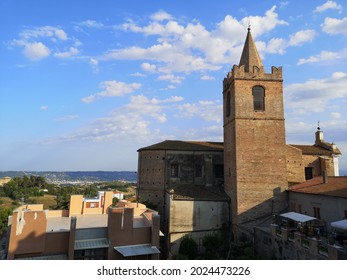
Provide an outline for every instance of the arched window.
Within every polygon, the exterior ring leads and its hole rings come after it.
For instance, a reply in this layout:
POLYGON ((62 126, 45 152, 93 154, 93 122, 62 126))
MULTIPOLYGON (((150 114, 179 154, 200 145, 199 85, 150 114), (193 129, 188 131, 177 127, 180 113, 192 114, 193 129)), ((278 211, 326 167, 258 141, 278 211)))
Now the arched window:
POLYGON ((229 117, 230 115, 230 91, 227 92, 226 103, 226 117, 229 117))
POLYGON ((265 91, 263 87, 259 86, 254 86, 252 90, 253 98, 254 111, 265 111, 265 91))

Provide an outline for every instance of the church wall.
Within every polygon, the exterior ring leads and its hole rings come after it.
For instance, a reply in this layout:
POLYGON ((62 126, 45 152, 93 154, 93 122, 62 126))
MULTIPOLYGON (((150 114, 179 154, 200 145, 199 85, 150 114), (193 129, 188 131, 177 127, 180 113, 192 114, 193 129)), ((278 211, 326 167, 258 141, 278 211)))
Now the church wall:
POLYGON ((287 186, 284 116, 283 111, 282 80, 277 77, 263 75, 252 79, 237 79, 239 69, 234 66, 232 75, 224 81, 224 102, 228 101, 226 95, 230 91, 230 108, 234 108, 229 117, 224 114, 224 138, 225 160, 225 181, 226 191, 231 197, 233 224, 254 220, 265 215, 270 215, 283 209, 286 205, 283 192, 287 186), (255 111, 253 107, 253 99, 252 90, 253 86, 262 86, 265 90, 265 111, 255 111))
POLYGON ((224 162, 223 158, 223 151, 218 152, 202 151, 167 151, 166 171, 167 185, 168 188, 173 187, 179 185, 194 185, 217 187, 219 184, 221 187, 224 179, 223 176, 219 177, 216 174, 216 166, 223 166, 224 162), (178 165, 178 176, 174 177, 171 173, 172 165, 178 165), (201 166, 201 176, 196 176, 195 170, 197 165, 201 166))
POLYGON ((335 176, 335 172, 334 159, 333 157, 320 157, 321 166, 321 170, 324 171, 324 170, 327 171, 327 175, 330 176, 335 176))
POLYGON ((287 171, 287 179, 289 184, 292 183, 297 183, 305 181, 304 165, 303 160, 302 152, 301 150, 296 148, 289 145, 287 145, 286 148, 287 171))
POLYGON ((163 213, 164 202, 165 192, 165 164, 166 160, 165 158, 166 154, 165 151, 159 150, 147 150, 139 152, 138 173, 138 184, 140 200, 149 202, 157 206, 157 209, 161 216, 163 213))
POLYGON ((319 156, 313 155, 303 155, 303 169, 306 167, 310 167, 314 168, 312 170, 313 177, 321 176, 322 174, 321 166, 321 162, 319 158, 319 156))
POLYGON ((188 188, 192 185, 215 187, 223 187, 223 174, 220 178, 216 177, 215 168, 218 165, 223 168, 224 160, 223 151, 218 152, 204 151, 174 151, 152 150, 144 150, 139 153, 139 161, 138 165, 139 175, 138 179, 139 195, 141 201, 148 202, 154 205, 149 205, 159 212, 161 219, 161 223, 164 227, 167 216, 165 213, 165 192, 169 188, 182 185, 188 188), (178 165, 178 177, 171 176, 171 165, 178 165), (196 165, 201 165, 202 169, 201 177, 195 176, 195 169, 196 165))
POLYGON ((281 194, 287 188, 285 146, 283 145, 284 138, 280 139, 282 134, 278 132, 279 138, 273 139, 277 132, 283 130, 284 126, 282 122, 266 120, 239 120, 236 129, 237 133, 236 142, 240 143, 237 147, 236 153, 237 169, 238 212, 240 216, 240 222, 249 220, 266 215, 270 215, 281 210, 285 207, 285 197, 281 194))
MULTIPOLYGON (((256 79, 238 79, 234 81, 235 85, 235 91, 238 91, 235 93, 235 117, 240 119, 244 118, 271 119, 284 120, 283 109, 283 98, 282 94, 283 90, 282 84, 282 80, 272 80, 260 79, 254 78, 256 79), (265 91, 265 111, 254 111, 253 106, 253 101, 252 88, 255 86, 262 86, 265 91)), ((278 136, 278 133, 273 135, 274 136, 278 136)))

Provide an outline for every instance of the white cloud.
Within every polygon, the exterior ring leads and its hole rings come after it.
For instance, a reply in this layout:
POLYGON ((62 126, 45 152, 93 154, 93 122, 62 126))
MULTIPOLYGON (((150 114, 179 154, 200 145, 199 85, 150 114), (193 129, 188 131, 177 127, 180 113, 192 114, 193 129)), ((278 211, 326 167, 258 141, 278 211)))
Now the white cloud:
POLYGON ((340 54, 336 52, 322 51, 320 54, 311 56, 310 57, 305 59, 306 58, 299 59, 298 63, 296 64, 300 65, 310 63, 315 63, 332 60, 338 59, 342 56, 340 54))
POLYGON ((146 77, 146 75, 142 73, 138 72, 134 72, 136 73, 131 74, 131 76, 138 77, 146 77))
POLYGON ((280 4, 280 8, 284 8, 290 3, 287 1, 281 1, 280 4))
POLYGON ((285 100, 286 108, 290 110, 296 114, 308 114, 312 112, 321 112, 325 111, 328 107, 329 102, 335 100, 335 101, 347 98, 347 73, 337 72, 332 74, 329 78, 318 80, 308 80, 307 82, 303 83, 292 84, 285 87, 285 100))
POLYGON ((10 42, 12 46, 18 46, 23 47, 23 54, 29 59, 33 61, 38 61, 48 56, 52 53, 54 53, 54 57, 59 58, 67 58, 72 56, 76 56, 80 51, 76 48, 81 45, 81 42, 75 38, 70 39, 64 30, 58 27, 48 26, 38 27, 29 29, 25 29, 19 33, 19 39, 14 39, 10 42), (63 45, 63 51, 58 49, 63 45), (70 46, 66 45, 70 43, 70 46))
POLYGON ((141 66, 142 69, 148 72, 155 72, 156 68, 156 65, 148 63, 142 63, 141 66))
POLYGON ((92 58, 90 58, 89 61, 89 63, 92 68, 94 73, 98 73, 99 71, 99 63, 98 59, 92 58))
POLYGON ((57 52, 53 55, 56 57, 61 58, 68 58, 73 56, 79 53, 79 50, 77 48, 71 47, 70 47, 68 51, 62 52, 57 52))
POLYGON ((161 100, 161 103, 165 103, 178 102, 182 101, 185 99, 181 96, 171 96, 171 97, 167 99, 161 100))
POLYGON ((80 26, 82 26, 90 28, 94 28, 99 29, 104 27, 104 24, 100 22, 93 20, 87 20, 83 21, 77 24, 80 26))
POLYGON ((145 60, 150 60, 158 62, 165 62, 162 66, 157 67, 158 71, 165 73, 169 73, 173 71, 178 72, 187 72, 205 70, 216 70, 220 69, 220 66, 216 66, 210 63, 206 59, 199 57, 195 57, 191 54, 182 52, 179 47, 166 43, 154 45, 146 49, 138 47, 133 47, 126 49, 117 50, 111 51, 103 57, 104 60, 117 59, 145 60))
POLYGON ((256 42, 259 51, 274 54, 283 54, 285 53, 287 48, 290 47, 295 47, 300 46, 307 42, 311 42, 314 38, 316 36, 316 32, 315 31, 311 29, 306 29, 308 30, 301 30, 297 32, 294 34, 290 35, 288 40, 281 38, 272 38, 266 45, 262 42, 256 42))
POLYGON ((321 25, 322 27, 323 32, 330 34, 342 34, 347 35, 347 17, 345 17, 341 19, 339 19, 327 17, 326 19, 325 17, 324 23, 321 25))
POLYGON ((178 106, 179 115, 177 113, 176 117, 181 118, 190 118, 197 117, 209 122, 215 122, 220 123, 222 120, 222 113, 221 115, 222 109, 223 111, 222 105, 218 100, 216 101, 209 101, 202 100, 204 101, 199 101, 196 103, 186 103, 178 106))
POLYGON ((125 141, 128 143, 142 143, 149 142, 162 137, 166 136, 161 134, 159 129, 150 127, 153 121, 159 124, 164 123, 167 121, 166 109, 173 109, 176 103, 182 101, 184 97, 178 96, 172 96, 165 99, 149 98, 143 95, 139 95, 130 97, 130 102, 122 107, 116 109, 106 117, 98 119, 79 129, 74 132, 56 139, 48 139, 47 143, 56 141, 60 142, 77 140, 80 141, 125 141))
POLYGON ((301 30, 290 36, 289 45, 292 46, 299 46, 306 42, 311 42, 314 38, 316 36, 316 32, 315 31, 311 29, 306 29, 308 30, 301 30))
POLYGON ((145 115, 150 116, 155 119, 160 123, 162 123, 166 122, 166 114, 162 112, 162 109, 160 105, 160 101, 159 100, 154 98, 150 99, 142 95, 137 95, 139 96, 133 96, 131 97, 131 101, 126 107, 129 111, 135 114, 141 115, 145 115))
POLYGON ((67 35, 64 30, 60 29, 56 29, 55 32, 54 31, 56 37, 61 40, 66 40, 68 39, 67 35))
POLYGON ((268 43, 266 47, 266 52, 275 54, 276 53, 280 54, 284 54, 287 46, 287 41, 283 39, 279 38, 272 38, 268 43))
POLYGON ((131 113, 136 114, 143 116, 150 116, 156 120, 160 123, 164 123, 167 119, 166 115, 163 111, 166 105, 165 104, 177 103, 183 100, 183 97, 179 96, 172 96, 166 99, 160 99, 154 98, 150 99, 143 95, 131 96, 130 103, 125 106, 126 110, 130 111, 131 113))
POLYGON ((97 59, 91 58, 89 62, 90 62, 91 65, 96 66, 100 63, 99 62, 97 59))
POLYGON ((158 11, 158 12, 152 15, 151 18, 153 21, 157 21, 170 20, 173 18, 171 15, 164 11, 158 11))
POLYGON ((276 6, 274 5, 271 9, 267 10, 264 17, 258 16, 252 16, 246 17, 241 20, 241 22, 243 26, 247 26, 249 24, 251 25, 252 33, 256 38, 259 35, 263 34, 275 28, 276 26, 281 25, 289 25, 286 21, 278 19, 278 14, 274 11, 276 10, 276 6))
POLYGON ((48 110, 48 106, 47 105, 43 105, 39 107, 41 108, 39 109, 44 110, 48 110))
POLYGON ((199 78, 202 80, 215 80, 215 77, 207 75, 204 75, 199 78))
POLYGON ((38 61, 50 55, 50 51, 48 47, 42 43, 40 42, 36 42, 38 43, 29 43, 25 44, 24 50, 23 52, 25 56, 29 59, 33 61, 38 61))
POLYGON ((123 96, 123 95, 131 93, 135 91, 141 87, 141 84, 137 83, 127 84, 126 83, 113 80, 109 81, 105 81, 101 83, 100 83, 99 87, 104 90, 92 95, 86 97, 81 100, 82 102, 86 103, 90 103, 95 101, 103 97, 108 97, 123 96))
POLYGON ((330 1, 330 0, 321 5, 316 7, 314 11, 316 13, 321 13, 329 9, 337 10, 337 11, 341 12, 342 10, 342 6, 338 4, 334 1, 330 1))
POLYGON ((150 131, 148 122, 142 119, 139 115, 121 112, 123 113, 111 114, 107 117, 98 119, 70 134, 62 136, 57 139, 50 139, 46 142, 52 142, 56 141, 60 142, 73 141, 86 141, 101 142, 118 140, 123 141, 127 141, 128 143, 135 142, 140 142, 151 138, 154 132, 150 131))
POLYGON ((216 24, 215 29, 209 31, 201 24, 195 21, 184 25, 174 20, 170 15, 163 11, 156 13, 152 18, 153 21, 148 23, 147 25, 141 26, 132 21, 130 21, 122 25, 122 30, 137 33, 141 33, 146 36, 157 36, 157 44, 144 48, 134 46, 127 48, 111 50, 103 56, 104 60, 118 59, 149 60, 153 62, 144 65, 153 67, 156 66, 156 71, 168 74, 174 72, 182 72, 189 73, 193 71, 215 71, 220 69, 222 64, 229 63, 238 59, 243 46, 246 31, 246 27, 251 21, 252 27, 252 33, 255 38, 273 29, 279 25, 287 25, 287 22, 278 18, 275 5, 262 16, 246 17, 239 21, 228 14, 224 20, 216 24))
POLYGON ((192 140, 199 141, 208 141, 223 142, 223 128, 220 124, 215 126, 206 126, 199 128, 192 128, 186 131, 182 134, 182 139, 192 140))
POLYGON ((341 119, 342 114, 338 112, 331 112, 330 115, 333 119, 341 119))
POLYGON ((60 28, 56 27, 48 26, 42 26, 44 27, 40 27, 31 29, 27 29, 23 30, 20 34, 20 37, 26 40, 34 39, 42 37, 48 37, 53 39, 53 40, 57 39, 65 41, 69 38, 68 37, 64 30, 60 28))
POLYGON ((158 77, 158 80, 165 81, 165 80, 169 81, 174 84, 181 84, 184 79, 184 77, 180 76, 176 76, 172 74, 165 74, 167 75, 162 75, 158 77))

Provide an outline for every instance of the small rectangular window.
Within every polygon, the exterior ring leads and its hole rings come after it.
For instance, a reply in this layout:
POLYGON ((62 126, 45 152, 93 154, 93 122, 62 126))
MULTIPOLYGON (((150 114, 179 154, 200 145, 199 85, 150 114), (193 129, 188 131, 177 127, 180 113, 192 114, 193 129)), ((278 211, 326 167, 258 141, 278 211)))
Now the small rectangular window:
POLYGON ((308 180, 313 178, 313 168, 311 167, 305 167, 305 180, 308 180))
POLYGON ((195 167, 195 177, 202 177, 203 173, 202 175, 202 165, 198 164, 196 164, 195 167))
POLYGON ((320 215, 320 208, 318 207, 313 207, 314 211, 314 217, 320 219, 321 218, 320 215))
POLYGON ((229 117, 230 115, 230 92, 227 93, 226 104, 226 117, 229 117))
POLYGON ((179 168, 178 164, 172 164, 171 167, 171 177, 178 177, 178 172, 179 168))

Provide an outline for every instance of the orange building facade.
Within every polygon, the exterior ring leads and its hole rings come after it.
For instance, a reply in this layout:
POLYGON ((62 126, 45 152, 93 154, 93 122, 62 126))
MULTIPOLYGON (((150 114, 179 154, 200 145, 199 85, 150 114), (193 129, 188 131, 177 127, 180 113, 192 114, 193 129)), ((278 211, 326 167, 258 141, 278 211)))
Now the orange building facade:
POLYGON ((91 208, 91 202, 79 195, 70 196, 70 210, 43 210, 43 205, 24 205, 15 210, 9 220, 9 235, 7 249, 7 259, 130 259, 159 259, 159 232, 160 217, 157 212, 147 208, 144 204, 127 202, 123 200, 119 202, 116 207, 112 206, 113 192, 101 192, 98 197, 100 201, 91 208))

